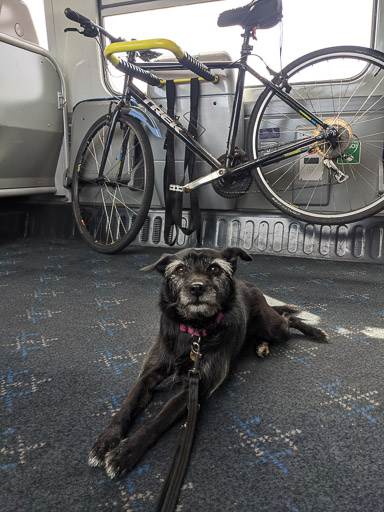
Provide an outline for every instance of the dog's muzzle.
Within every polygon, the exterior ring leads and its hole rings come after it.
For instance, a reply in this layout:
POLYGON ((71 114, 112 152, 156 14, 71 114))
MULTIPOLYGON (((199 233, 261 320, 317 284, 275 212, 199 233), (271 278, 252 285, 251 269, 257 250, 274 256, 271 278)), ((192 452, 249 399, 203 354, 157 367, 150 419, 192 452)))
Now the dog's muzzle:
POLYGON ((217 302, 217 295, 215 291, 208 286, 201 280, 192 282, 186 285, 180 290, 178 303, 177 307, 179 312, 183 317, 191 319, 197 316, 204 316, 208 317, 213 315, 219 311, 220 306, 217 302))

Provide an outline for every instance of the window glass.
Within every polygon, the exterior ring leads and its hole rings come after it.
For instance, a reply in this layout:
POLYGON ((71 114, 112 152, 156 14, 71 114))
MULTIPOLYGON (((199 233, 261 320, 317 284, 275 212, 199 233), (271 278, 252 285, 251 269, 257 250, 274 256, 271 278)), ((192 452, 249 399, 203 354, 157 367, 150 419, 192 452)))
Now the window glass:
POLYGON ((48 49, 48 45, 47 36, 45 16, 44 5, 44 0, 23 0, 27 6, 31 15, 40 44, 43 48, 48 49))
MULTIPOLYGON (((322 48, 340 45, 370 46, 371 42, 372 10, 373 0, 322 0, 321 5, 307 0, 284 0, 283 5, 283 22, 270 29, 257 31, 257 40, 253 42, 253 56, 249 60, 249 64, 266 77, 268 75, 258 55, 274 70, 280 70, 280 62, 284 65, 308 52, 322 48)), ((240 53, 242 28, 238 26, 221 28, 217 26, 217 18, 222 11, 242 6, 247 1, 231 0, 222 0, 213 2, 130 13, 112 16, 105 16, 103 21, 107 30, 128 40, 138 39, 164 38, 173 40, 184 50, 193 55, 209 51, 227 51, 233 60, 239 59, 240 53)), ((117 77, 117 71, 113 69, 111 83, 116 90, 121 90, 122 80, 117 77)), ((246 79, 246 85, 257 85, 257 80, 249 75, 246 79)), ((351 76, 355 74, 357 70, 351 70, 351 76)))

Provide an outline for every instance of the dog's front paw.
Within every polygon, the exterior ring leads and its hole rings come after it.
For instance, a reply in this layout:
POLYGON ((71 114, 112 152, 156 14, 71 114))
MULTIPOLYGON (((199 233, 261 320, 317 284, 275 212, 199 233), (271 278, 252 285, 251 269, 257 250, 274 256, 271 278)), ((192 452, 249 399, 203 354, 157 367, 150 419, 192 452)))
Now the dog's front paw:
POLYGON ((142 449, 140 449, 138 444, 134 442, 134 437, 130 438, 127 438, 120 442, 120 444, 105 456, 105 466, 108 477, 113 478, 122 476, 130 472, 142 457, 143 453, 142 449))
POLYGON ((263 358, 266 356, 268 356, 270 354, 269 347, 267 342, 263 342, 263 343, 256 347, 256 353, 258 357, 263 358))
POLYGON ((122 438, 121 429, 115 426, 111 428, 109 427, 101 433, 92 448, 89 455, 88 462, 89 466, 96 467, 104 465, 105 459, 106 454, 115 448, 120 442, 122 438))

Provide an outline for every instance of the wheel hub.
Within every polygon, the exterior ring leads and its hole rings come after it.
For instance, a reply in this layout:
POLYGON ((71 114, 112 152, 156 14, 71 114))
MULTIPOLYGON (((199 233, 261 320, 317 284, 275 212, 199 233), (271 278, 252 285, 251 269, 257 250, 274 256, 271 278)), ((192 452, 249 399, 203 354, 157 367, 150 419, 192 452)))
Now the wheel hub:
POLYGON ((315 151, 325 158, 330 159, 335 159, 344 155, 347 150, 353 142, 353 134, 351 126, 345 121, 339 118, 331 118, 324 121, 328 126, 325 130, 321 127, 317 126, 313 133, 313 136, 317 136, 321 134, 325 134, 327 140, 314 145, 315 151))

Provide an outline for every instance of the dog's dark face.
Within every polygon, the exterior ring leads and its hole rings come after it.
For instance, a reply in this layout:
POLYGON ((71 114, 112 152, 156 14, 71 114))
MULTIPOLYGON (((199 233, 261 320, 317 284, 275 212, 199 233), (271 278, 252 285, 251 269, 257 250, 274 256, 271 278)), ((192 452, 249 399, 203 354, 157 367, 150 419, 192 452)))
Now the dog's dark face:
POLYGON ((186 249, 174 254, 164 254, 158 261, 142 270, 151 270, 155 269, 164 275, 168 307, 175 308, 179 316, 187 320, 207 318, 217 314, 232 294, 233 286, 233 278, 236 268, 236 262, 238 256, 245 260, 251 260, 250 256, 243 250, 239 248, 229 248, 221 252, 209 249, 186 249))

